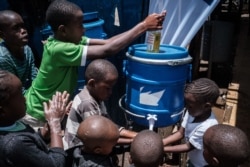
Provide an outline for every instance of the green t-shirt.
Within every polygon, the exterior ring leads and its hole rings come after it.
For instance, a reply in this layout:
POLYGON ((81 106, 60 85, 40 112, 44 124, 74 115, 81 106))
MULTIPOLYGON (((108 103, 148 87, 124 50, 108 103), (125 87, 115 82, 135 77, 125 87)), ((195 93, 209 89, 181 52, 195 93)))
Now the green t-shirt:
POLYGON ((56 40, 52 37, 50 37, 44 47, 43 55, 41 64, 37 76, 30 87, 25 94, 27 109, 27 113, 33 117, 41 121, 45 121, 43 105, 43 102, 46 102, 50 100, 57 90, 58 91, 62 92, 66 90, 68 93, 72 94, 75 88, 77 83, 78 71, 78 66, 85 66, 86 62, 87 49, 87 45, 88 41, 88 37, 83 37, 81 41, 78 45, 72 43, 68 43, 56 40))

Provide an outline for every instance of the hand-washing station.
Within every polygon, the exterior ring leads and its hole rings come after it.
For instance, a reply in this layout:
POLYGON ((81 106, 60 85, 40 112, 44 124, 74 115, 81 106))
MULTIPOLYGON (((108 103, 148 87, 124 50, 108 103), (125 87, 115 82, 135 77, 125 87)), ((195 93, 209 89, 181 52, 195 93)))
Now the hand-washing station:
POLYGON ((124 64, 124 71, 126 75, 126 95, 124 96, 125 106, 125 112, 131 120, 140 125, 149 126, 150 130, 154 127, 162 127, 175 124, 180 120, 184 109, 184 88, 190 74, 190 63, 192 59, 189 55, 187 49, 177 46, 165 45, 161 45, 159 53, 147 52, 147 48, 146 44, 137 44, 129 47, 127 54, 127 59, 124 64))

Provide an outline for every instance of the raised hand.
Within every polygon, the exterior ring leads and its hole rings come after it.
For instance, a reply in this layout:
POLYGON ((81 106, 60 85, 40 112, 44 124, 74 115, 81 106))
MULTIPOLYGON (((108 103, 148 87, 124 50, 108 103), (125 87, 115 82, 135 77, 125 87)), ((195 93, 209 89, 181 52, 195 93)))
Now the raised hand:
POLYGON ((62 92, 64 93, 58 92, 57 91, 55 95, 53 95, 52 100, 49 101, 49 103, 43 103, 44 107, 44 111, 46 120, 47 120, 50 127, 50 130, 54 132, 59 133, 61 132, 61 125, 60 123, 64 116, 66 112, 66 105, 68 101, 69 95, 66 91, 62 92))
MULTIPOLYGON (((69 113, 70 110, 72 105, 72 101, 68 102, 70 94, 69 96, 69 92, 68 94, 67 91, 64 91, 62 95, 63 106, 65 107, 65 111, 64 115, 69 113)), ((60 119, 62 120, 64 116, 60 119)))
POLYGON ((163 11, 163 12, 159 14, 155 13, 151 14, 148 16, 147 17, 143 22, 144 26, 149 30, 155 30, 162 29, 162 25, 166 15, 166 11, 163 11))

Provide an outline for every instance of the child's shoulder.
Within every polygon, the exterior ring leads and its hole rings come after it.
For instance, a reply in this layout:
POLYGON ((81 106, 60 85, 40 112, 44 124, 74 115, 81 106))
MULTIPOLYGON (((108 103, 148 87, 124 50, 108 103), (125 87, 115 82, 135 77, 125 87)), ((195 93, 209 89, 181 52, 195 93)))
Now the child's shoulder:
POLYGON ((214 114, 213 115, 212 111, 210 117, 203 121, 200 125, 201 128, 205 130, 214 125, 218 124, 218 122, 214 114))
POLYGON ((210 117, 206 120, 209 122, 216 124, 218 124, 218 121, 214 113, 212 111, 210 115, 210 117))

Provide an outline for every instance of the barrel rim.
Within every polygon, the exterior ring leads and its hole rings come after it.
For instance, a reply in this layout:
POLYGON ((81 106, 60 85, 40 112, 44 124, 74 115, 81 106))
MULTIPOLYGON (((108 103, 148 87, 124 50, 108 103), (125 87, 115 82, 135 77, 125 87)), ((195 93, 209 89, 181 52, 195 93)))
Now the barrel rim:
POLYGON ((137 57, 155 59, 176 59, 185 58, 188 54, 188 52, 186 48, 174 45, 161 44, 159 50, 159 52, 148 52, 147 49, 147 44, 143 43, 145 44, 137 44, 133 45, 128 48, 128 53, 137 57))
POLYGON ((129 59, 142 63, 148 64, 159 65, 164 65, 175 66, 187 64, 191 62, 192 62, 192 58, 189 54, 187 57, 179 59, 149 59, 138 57, 132 55, 127 52, 126 55, 129 59))

